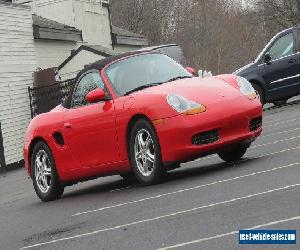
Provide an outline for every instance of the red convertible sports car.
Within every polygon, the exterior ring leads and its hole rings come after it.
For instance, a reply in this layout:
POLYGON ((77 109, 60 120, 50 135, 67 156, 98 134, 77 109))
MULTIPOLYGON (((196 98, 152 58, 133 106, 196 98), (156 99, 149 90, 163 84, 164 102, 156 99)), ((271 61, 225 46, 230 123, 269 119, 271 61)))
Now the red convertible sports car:
POLYGON ((183 67, 167 56, 156 52, 132 52, 102 60, 88 66, 79 74, 68 99, 49 113, 41 114, 32 120, 25 134, 24 157, 27 171, 32 180, 37 195, 43 201, 55 200, 62 195, 65 186, 102 176, 113 175, 120 175, 125 178, 135 177, 140 182, 147 185, 161 181, 168 170, 178 167, 180 163, 189 161, 207 155, 216 153, 224 160, 230 162, 239 160, 262 130, 262 107, 251 84, 243 78, 232 75, 225 75, 201 79, 193 76, 183 67))

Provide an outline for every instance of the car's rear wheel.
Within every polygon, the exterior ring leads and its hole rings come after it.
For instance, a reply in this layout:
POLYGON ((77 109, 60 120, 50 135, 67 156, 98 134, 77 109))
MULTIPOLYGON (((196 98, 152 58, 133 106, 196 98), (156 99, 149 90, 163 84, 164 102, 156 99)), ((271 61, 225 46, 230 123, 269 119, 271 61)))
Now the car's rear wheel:
POLYGON ((265 98, 263 92, 261 88, 258 84, 254 83, 251 83, 256 92, 259 99, 263 106, 266 102, 265 103, 265 98))
POLYGON ((31 160, 31 171, 33 183, 34 188, 37 195, 42 201, 46 202, 54 200, 59 199, 63 193, 64 187, 60 181, 58 176, 56 170, 55 162, 51 151, 47 145, 43 142, 38 142, 35 146, 32 153, 31 160))
POLYGON ((132 166, 133 171, 138 181, 143 184, 148 185, 154 184, 162 181, 164 176, 166 175, 166 171, 162 163, 161 151, 157 136, 155 131, 151 124, 145 119, 141 119, 136 122, 131 131, 131 134, 129 143, 130 153, 130 159, 132 166))
POLYGON ((241 159, 245 154, 247 150, 250 146, 250 144, 246 144, 248 145, 239 145, 231 148, 224 151, 219 152, 218 154, 221 159, 227 162, 235 162, 241 159))

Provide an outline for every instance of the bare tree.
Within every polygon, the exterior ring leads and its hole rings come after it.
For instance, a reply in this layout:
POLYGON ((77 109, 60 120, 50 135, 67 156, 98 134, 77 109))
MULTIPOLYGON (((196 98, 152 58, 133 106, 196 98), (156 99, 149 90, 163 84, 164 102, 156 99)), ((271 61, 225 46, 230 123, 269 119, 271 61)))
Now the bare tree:
POLYGON ((296 25, 300 23, 300 0, 261 0, 260 2, 263 6, 265 10, 265 14, 267 19, 273 21, 277 24, 282 28, 285 28, 296 25))
POLYGON ((119 26, 144 35, 148 38, 151 44, 176 43, 182 47, 189 65, 198 68, 211 70, 215 73, 229 73, 254 59, 260 49, 262 48, 265 41, 263 33, 263 16, 257 8, 247 8, 238 0, 159 0, 112 0, 112 17, 113 23, 119 26))

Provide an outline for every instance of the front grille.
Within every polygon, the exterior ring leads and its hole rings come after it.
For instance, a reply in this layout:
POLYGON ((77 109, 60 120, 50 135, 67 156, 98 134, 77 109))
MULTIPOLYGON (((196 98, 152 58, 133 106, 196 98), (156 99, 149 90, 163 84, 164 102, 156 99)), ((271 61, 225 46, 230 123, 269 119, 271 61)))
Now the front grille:
POLYGON ((219 134, 217 129, 216 129, 209 131, 200 133, 193 136, 192 139, 192 144, 197 145, 204 145, 213 143, 219 140, 219 134))
POLYGON ((262 117, 257 117, 259 118, 255 118, 250 121, 250 131, 252 132, 257 130, 262 127, 262 117))

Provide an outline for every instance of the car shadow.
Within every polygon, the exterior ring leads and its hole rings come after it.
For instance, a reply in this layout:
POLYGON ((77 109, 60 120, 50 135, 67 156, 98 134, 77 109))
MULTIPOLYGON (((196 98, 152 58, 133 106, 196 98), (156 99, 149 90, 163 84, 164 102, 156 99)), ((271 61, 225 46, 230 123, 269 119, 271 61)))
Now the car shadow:
MULTIPOLYGON (((240 161, 233 163, 228 163, 224 162, 218 163, 209 163, 204 165, 202 162, 197 165, 194 162, 192 167, 183 168, 183 167, 169 172, 165 181, 161 183, 154 186, 160 186, 164 185, 168 183, 175 183, 179 181, 181 182, 189 179, 203 177, 214 174, 215 173, 219 173, 224 171, 228 171, 228 169, 241 168, 247 166, 247 162, 260 160, 256 158, 245 158, 240 161)), ((120 178, 120 180, 113 181, 105 183, 96 184, 92 186, 84 187, 79 190, 70 191, 64 194, 63 199, 74 198, 80 196, 89 196, 95 194, 109 194, 111 191, 121 189, 133 190, 141 188, 152 188, 150 187, 144 187, 136 181, 126 181, 120 178)))
POLYGON ((131 181, 123 180, 121 176, 119 180, 117 180, 104 183, 101 183, 101 179, 103 180, 105 177, 104 178, 100 178, 93 181, 99 181, 100 183, 96 183, 93 185, 86 187, 80 188, 79 190, 69 191, 64 194, 62 198, 68 198, 77 196, 81 196, 93 194, 107 193, 112 191, 113 190, 122 189, 132 185, 138 185, 138 181, 131 181))
POLYGON ((167 182, 169 182, 176 181, 180 179, 181 180, 193 178, 198 178, 199 176, 203 177, 219 172, 217 173, 228 171, 228 169, 240 168, 248 166, 247 163, 259 160, 256 158, 246 158, 234 163, 228 163, 224 162, 216 163, 205 164, 205 166, 204 166, 199 163, 198 167, 196 164, 191 167, 185 168, 183 167, 174 171, 169 172, 167 182))

